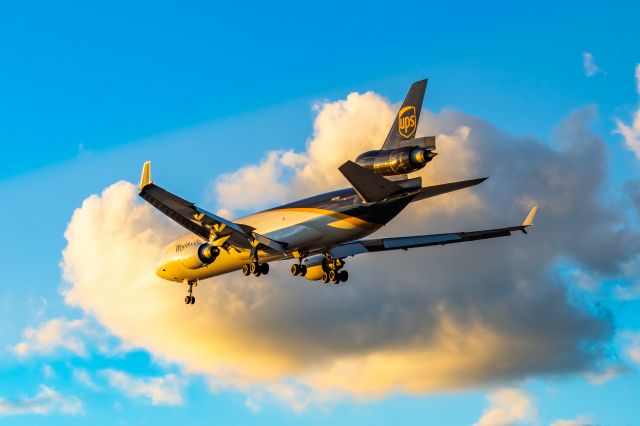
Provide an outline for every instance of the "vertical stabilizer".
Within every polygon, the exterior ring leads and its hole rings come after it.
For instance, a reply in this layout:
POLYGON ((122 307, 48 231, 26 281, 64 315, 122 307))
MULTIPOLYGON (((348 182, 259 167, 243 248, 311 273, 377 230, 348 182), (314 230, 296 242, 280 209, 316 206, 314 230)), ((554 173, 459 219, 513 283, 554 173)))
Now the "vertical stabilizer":
POLYGON ((391 128, 382 148, 383 150, 396 148, 402 146, 402 142, 414 138, 416 133, 424 96, 428 80, 425 79, 412 84, 398 113, 391 128))

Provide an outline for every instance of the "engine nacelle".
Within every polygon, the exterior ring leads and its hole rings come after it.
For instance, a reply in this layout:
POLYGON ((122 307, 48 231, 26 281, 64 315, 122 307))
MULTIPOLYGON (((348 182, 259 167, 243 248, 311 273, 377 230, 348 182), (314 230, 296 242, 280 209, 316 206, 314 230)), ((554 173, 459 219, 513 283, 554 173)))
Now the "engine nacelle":
POLYGON ((181 262, 186 268, 193 269, 197 269, 213 263, 219 254, 220 252, 219 248, 207 243, 199 245, 191 245, 183 249, 180 253, 180 258, 181 262))
POLYGON ((387 150, 377 150, 365 152, 356 158, 355 162, 359 165, 375 172, 376 174, 386 176, 407 174, 418 170, 422 168, 437 155, 434 151, 421 147, 411 146, 387 150))
POLYGON ((326 260, 324 255, 319 254, 317 255, 311 256, 305 259, 304 263, 307 269, 306 270, 305 278, 312 281, 316 281, 321 279, 323 274, 328 268, 326 264, 326 260))

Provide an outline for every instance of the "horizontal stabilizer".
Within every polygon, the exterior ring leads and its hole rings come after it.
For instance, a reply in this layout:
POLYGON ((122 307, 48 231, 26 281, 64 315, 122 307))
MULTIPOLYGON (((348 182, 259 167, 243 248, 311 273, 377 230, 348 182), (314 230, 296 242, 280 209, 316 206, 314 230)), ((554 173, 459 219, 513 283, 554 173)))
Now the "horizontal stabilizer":
POLYGON ((485 178, 480 178, 437 185, 425 187, 420 191, 412 201, 417 201, 432 197, 446 193, 458 190, 477 185, 485 181, 488 177, 483 177, 485 178))
POLYGON ((338 168, 340 171, 350 183, 363 200, 368 203, 381 201, 393 194, 403 190, 401 186, 379 175, 368 169, 362 167, 351 161, 348 161, 338 168))
POLYGON ((436 137, 434 136, 424 136, 426 137, 421 137, 412 139, 410 145, 411 146, 415 146, 426 149, 427 150, 435 150, 436 148, 436 137))

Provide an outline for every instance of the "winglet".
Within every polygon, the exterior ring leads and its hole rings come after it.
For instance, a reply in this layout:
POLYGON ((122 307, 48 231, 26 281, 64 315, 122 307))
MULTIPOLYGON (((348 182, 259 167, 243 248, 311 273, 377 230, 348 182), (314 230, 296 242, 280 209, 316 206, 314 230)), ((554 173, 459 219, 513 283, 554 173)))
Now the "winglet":
POLYGON ((528 227, 533 225, 533 221, 538 210, 538 206, 533 206, 522 224, 523 227, 528 227))
POLYGON ((150 169, 151 163, 152 162, 148 161, 143 164, 143 165, 139 187, 139 190, 141 190, 148 185, 152 183, 151 178, 150 169))

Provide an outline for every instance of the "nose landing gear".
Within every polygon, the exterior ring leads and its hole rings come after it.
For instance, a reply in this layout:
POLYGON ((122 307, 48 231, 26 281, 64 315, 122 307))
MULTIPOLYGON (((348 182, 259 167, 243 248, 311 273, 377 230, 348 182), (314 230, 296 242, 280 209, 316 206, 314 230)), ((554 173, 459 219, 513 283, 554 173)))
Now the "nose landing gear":
POLYGON ((193 293, 193 285, 197 286, 197 281, 186 281, 185 279, 185 284, 189 285, 188 286, 188 293, 185 297, 184 302, 185 300, 185 304, 194 304, 195 302, 195 298, 192 293, 193 293))

